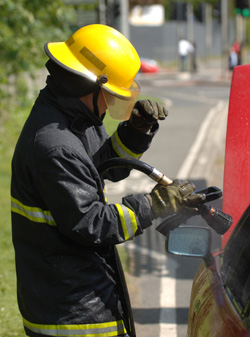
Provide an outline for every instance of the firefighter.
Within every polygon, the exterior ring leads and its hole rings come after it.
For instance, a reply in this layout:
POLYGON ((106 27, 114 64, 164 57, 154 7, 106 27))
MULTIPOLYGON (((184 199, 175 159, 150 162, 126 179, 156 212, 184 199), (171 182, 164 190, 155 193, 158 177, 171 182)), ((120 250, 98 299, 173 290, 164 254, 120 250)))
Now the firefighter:
POLYGON ((174 181, 170 187, 155 186, 152 192, 146 195, 140 194, 124 197, 121 203, 108 204, 105 197, 104 180, 118 181, 127 177, 131 169, 111 170, 100 178, 97 168, 106 159, 117 157, 140 158, 148 148, 159 127, 158 120, 164 120, 168 113, 164 107, 150 100, 135 101, 141 89, 134 79, 140 67, 140 60, 134 48, 124 36, 112 28, 102 25, 89 25, 78 30, 65 42, 50 42, 45 44, 45 51, 49 58, 46 64, 49 73, 45 87, 40 93, 23 128, 15 149, 12 162, 11 201, 13 242, 15 248, 18 302, 26 334, 31 337, 44 336, 135 336, 130 304, 125 281, 116 248, 117 244, 130 240, 152 224, 154 218, 175 212, 187 207, 193 207, 203 199, 202 195, 191 195, 195 187, 191 183, 174 181), (107 108, 112 117, 121 121, 113 135, 108 137, 102 122, 107 108))

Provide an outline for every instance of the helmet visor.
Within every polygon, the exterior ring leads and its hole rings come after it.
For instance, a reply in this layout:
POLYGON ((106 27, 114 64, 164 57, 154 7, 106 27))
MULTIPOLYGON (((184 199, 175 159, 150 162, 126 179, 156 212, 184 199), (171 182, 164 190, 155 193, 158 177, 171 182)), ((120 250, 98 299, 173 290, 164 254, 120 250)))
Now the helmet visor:
POLYGON ((127 91, 127 95, 125 96, 119 95, 113 91, 107 91, 107 89, 105 86, 101 86, 107 107, 107 109, 111 117, 112 118, 116 120, 120 120, 124 121, 129 119, 137 98, 140 92, 140 88, 138 83, 135 80, 130 88, 131 89, 122 89, 127 91))

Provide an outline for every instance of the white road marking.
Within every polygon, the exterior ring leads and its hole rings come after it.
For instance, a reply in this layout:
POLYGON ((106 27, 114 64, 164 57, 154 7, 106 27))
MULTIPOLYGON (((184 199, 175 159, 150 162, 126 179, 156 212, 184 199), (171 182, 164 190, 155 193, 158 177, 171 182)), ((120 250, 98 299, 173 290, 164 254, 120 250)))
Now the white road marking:
POLYGON ((224 108, 226 104, 224 100, 220 100, 216 106, 211 109, 210 109, 200 128, 196 138, 190 150, 177 175, 177 178, 184 179, 188 179, 195 160, 196 160, 200 150, 204 144, 204 141, 208 133, 212 123, 218 113, 224 108))

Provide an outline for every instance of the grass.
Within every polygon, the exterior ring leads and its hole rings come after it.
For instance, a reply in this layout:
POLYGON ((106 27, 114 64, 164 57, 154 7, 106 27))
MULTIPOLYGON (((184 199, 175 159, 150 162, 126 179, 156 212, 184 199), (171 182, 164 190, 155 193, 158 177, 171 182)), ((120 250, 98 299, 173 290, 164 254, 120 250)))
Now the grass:
POLYGON ((1 158, 0 165, 0 230, 1 234, 0 245, 0 337, 11 337, 16 336, 21 337, 26 336, 23 329, 22 320, 17 307, 16 286, 15 261, 14 256, 14 249, 12 244, 11 227, 10 198, 11 159, 16 141, 26 116, 26 109, 29 105, 25 102, 24 106, 16 113, 14 105, 8 102, 11 108, 8 112, 7 108, 1 110, 0 125, 0 154, 1 158))
POLYGON ((1 216, 0 221, 0 230, 1 234, 0 247, 0 321, 0 337, 9 337, 16 336, 20 337, 25 336, 23 330, 21 318, 18 310, 16 296, 16 282, 14 258, 14 250, 12 245, 11 236, 10 204, 10 156, 2 153, 0 164, 0 212, 1 216))

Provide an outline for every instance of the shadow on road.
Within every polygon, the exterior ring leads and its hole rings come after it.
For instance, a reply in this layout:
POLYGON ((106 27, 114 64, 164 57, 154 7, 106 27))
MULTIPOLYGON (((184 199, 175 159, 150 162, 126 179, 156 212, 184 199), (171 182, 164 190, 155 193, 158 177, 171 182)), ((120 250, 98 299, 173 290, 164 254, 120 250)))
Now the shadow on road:
POLYGON ((188 319, 188 308, 147 308, 149 309, 143 308, 135 308, 137 309, 133 309, 133 312, 134 318, 137 323, 146 325, 149 324, 159 324, 160 310, 164 310, 170 313, 167 315, 165 317, 164 323, 171 324, 177 323, 178 324, 186 324, 188 319), (177 322, 173 322, 170 318, 174 316, 171 313, 171 311, 175 311, 177 315, 177 322))

